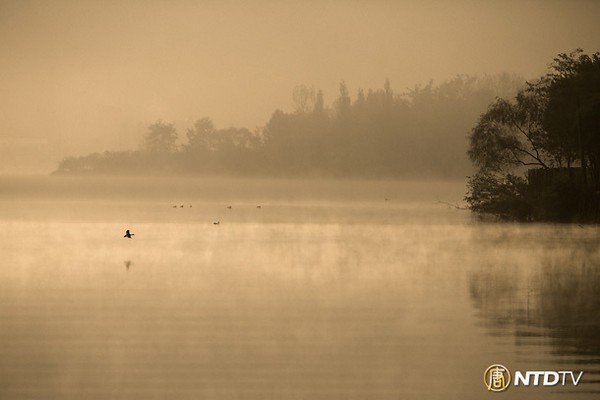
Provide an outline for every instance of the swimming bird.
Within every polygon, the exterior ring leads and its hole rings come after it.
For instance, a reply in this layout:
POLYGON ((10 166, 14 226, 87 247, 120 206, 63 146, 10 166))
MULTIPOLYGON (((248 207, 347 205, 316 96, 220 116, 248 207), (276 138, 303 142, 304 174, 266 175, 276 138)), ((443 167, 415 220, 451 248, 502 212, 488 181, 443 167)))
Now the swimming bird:
POLYGON ((136 235, 134 234, 129 232, 131 231, 127 230, 126 231, 124 237, 125 238, 132 238, 132 236, 136 235))
POLYGON ((214 221, 213 224, 215 225, 219 225, 220 223, 220 221, 214 221))

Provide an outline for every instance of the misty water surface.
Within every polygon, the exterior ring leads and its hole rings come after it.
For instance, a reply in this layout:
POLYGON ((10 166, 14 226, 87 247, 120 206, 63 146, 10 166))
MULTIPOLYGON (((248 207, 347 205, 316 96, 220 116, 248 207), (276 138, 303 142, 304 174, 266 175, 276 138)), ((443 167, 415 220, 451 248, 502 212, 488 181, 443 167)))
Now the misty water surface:
POLYGON ((598 397, 600 259, 597 227, 571 225, 487 223, 440 202, 461 203, 464 183, 281 181, 218 179, 160 179, 0 178, 0 399, 443 399, 480 399, 489 396, 520 398, 594 398, 598 397), (512 387, 502 394, 489 394, 483 383, 483 370, 495 362, 519 370, 585 370, 580 386, 520 389, 512 387), (122 238, 126 228, 136 234, 133 239, 122 238))

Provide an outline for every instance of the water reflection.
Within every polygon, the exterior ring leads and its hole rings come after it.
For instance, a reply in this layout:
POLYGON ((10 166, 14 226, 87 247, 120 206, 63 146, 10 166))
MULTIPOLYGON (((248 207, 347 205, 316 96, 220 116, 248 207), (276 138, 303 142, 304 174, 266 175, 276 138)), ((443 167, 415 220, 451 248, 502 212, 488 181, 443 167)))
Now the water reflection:
POLYGON ((125 261, 124 262, 125 266, 127 271, 129 271, 130 267, 134 264, 133 263, 131 260, 127 260, 125 261))
POLYGON ((573 254, 568 258, 563 260, 545 259, 542 265, 542 269, 537 286, 539 292, 537 308, 539 315, 539 325, 547 328, 559 350, 590 356, 600 356, 600 287, 600 258, 595 254, 573 254))
POLYGON ((473 271, 469 277, 469 287, 470 297, 486 333, 491 336, 512 336, 517 349, 529 346, 538 347, 538 351, 533 353, 529 349, 523 352, 529 358, 519 360, 524 364, 542 366, 548 370, 565 369, 567 364, 586 371, 586 376, 582 383, 586 384, 585 392, 600 393, 600 256, 596 248, 585 243, 576 248, 562 253, 550 252, 541 258, 536 265, 526 266, 518 260, 502 264, 490 262, 473 271))

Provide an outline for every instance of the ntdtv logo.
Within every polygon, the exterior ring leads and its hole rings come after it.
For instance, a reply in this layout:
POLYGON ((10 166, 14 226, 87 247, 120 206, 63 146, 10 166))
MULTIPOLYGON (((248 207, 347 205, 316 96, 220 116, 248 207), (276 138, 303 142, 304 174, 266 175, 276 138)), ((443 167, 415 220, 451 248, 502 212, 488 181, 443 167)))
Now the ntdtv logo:
POLYGON ((579 383, 583 375, 583 371, 576 372, 574 371, 526 371, 522 373, 519 371, 515 371, 514 383, 515 387, 521 385, 526 386, 534 385, 532 386, 554 386, 560 383, 563 386, 571 383, 576 387, 579 383))
MULTIPOLYGON (((540 386, 555 386, 559 385, 564 386, 570 385, 577 386, 581 381, 584 371, 514 371, 514 386, 531 386, 535 387, 540 386)), ((500 364, 493 364, 486 369, 484 373, 484 383, 488 391, 500 392, 507 389, 511 382, 511 374, 507 367, 500 364)))

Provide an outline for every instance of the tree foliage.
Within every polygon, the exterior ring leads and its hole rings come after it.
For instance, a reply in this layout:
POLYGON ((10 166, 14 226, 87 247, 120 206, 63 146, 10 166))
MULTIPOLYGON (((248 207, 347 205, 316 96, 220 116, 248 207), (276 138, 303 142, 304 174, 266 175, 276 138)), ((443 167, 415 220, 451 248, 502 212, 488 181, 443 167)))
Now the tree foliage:
POLYGON ((531 213, 530 205, 527 199, 526 190, 527 184, 525 178, 509 174, 501 178, 496 175, 483 172, 480 171, 469 180, 468 185, 469 195, 465 198, 474 212, 485 214, 493 214, 503 219, 514 219, 525 220, 531 217, 531 213))
MULTIPOLYGON (((541 104, 535 96, 526 91, 520 91, 513 102, 498 98, 479 119, 477 125, 473 128, 470 138, 469 156, 476 166, 485 171, 497 172, 509 168, 520 166, 536 166, 547 168, 554 166, 555 160, 547 145, 548 139, 546 131, 541 127, 541 104)), ((557 161, 560 163, 560 156, 557 161)))

